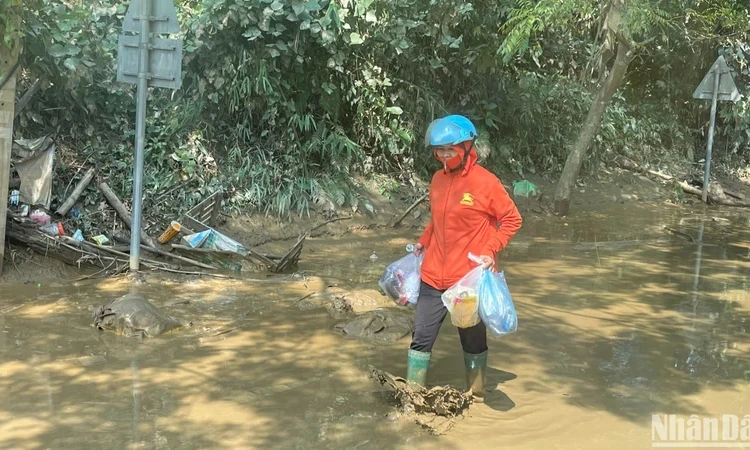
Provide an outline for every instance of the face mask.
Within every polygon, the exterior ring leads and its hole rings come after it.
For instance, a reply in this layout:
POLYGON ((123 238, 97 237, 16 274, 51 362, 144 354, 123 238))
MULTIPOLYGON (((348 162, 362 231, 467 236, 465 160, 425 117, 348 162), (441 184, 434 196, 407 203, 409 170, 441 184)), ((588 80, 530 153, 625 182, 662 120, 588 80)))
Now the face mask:
POLYGON ((438 157, 437 152, 434 153, 435 157, 442 163, 443 163, 443 167, 445 172, 452 171, 460 166, 463 160, 463 153, 464 153, 463 149, 457 146, 453 146, 454 150, 456 150, 456 155, 446 160, 442 159, 438 157))

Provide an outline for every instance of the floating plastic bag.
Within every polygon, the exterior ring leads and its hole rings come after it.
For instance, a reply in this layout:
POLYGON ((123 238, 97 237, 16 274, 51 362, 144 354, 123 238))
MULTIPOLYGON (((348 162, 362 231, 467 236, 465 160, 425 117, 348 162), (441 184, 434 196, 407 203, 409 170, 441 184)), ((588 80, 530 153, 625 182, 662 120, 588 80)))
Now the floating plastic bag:
POLYGON ((404 306, 408 303, 415 305, 418 299, 421 282, 421 265, 423 261, 423 254, 418 257, 412 253, 410 253, 391 264, 387 268, 378 283, 388 297, 398 304, 404 306))
POLYGON ((486 270, 482 275, 479 287, 479 312, 481 319, 486 325, 492 336, 497 337, 517 331, 518 321, 516 312, 503 272, 495 273, 486 270))
MULTIPOLYGON (((480 265, 470 271, 453 286, 444 292, 441 297, 444 304, 451 314, 451 321, 454 326, 461 328, 469 328, 479 323, 480 319, 478 308, 478 302, 479 286, 483 270, 480 265)), ((479 264, 481 264, 481 260, 469 252, 469 258, 479 264)))

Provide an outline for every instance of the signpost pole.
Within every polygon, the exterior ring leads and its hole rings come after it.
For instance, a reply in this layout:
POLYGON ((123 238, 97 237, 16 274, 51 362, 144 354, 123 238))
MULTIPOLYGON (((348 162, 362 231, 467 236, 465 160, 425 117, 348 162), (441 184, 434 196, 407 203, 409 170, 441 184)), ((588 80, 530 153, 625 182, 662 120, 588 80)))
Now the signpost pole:
POLYGON ((134 157, 133 180, 132 218, 130 250, 130 259, 129 263, 131 272, 137 272, 139 268, 141 226, 142 218, 142 195, 145 135, 146 112, 149 76, 150 21, 151 13, 151 0, 141 0, 140 23, 140 60, 138 74, 136 118, 135 159, 134 157))
POLYGON ((708 194, 708 187, 710 179, 710 169, 712 153, 712 149, 714 136, 714 130, 720 79, 722 75, 721 70, 718 66, 713 70, 714 78, 710 121, 705 162, 704 180, 702 194, 702 201, 707 204, 708 194))

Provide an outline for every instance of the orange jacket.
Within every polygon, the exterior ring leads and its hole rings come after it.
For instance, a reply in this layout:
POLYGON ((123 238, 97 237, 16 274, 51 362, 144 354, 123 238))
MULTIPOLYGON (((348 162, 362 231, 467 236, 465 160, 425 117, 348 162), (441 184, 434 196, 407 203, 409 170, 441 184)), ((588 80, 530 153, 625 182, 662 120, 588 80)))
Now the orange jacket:
POLYGON ((477 264, 468 259, 468 254, 496 256, 498 252, 505 248, 522 224, 522 219, 514 203, 498 178, 486 169, 476 164, 477 156, 473 148, 462 171, 447 173, 442 169, 434 174, 430 187, 429 199, 432 218, 418 241, 426 250, 421 269, 421 277, 424 282, 440 290, 450 288, 477 264))

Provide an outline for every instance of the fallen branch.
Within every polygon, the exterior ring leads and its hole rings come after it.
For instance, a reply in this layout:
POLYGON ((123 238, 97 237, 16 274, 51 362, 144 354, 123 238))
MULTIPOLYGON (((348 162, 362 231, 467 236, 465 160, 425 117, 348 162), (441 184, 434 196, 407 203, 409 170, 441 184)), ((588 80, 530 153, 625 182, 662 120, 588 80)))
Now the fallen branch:
MULTIPOLYGON (((68 244, 79 247, 83 247, 112 254, 120 257, 129 260, 130 256, 129 254, 115 250, 110 247, 97 245, 84 241, 79 242, 67 236, 60 236, 59 238, 68 244)), ((153 260, 144 258, 140 258, 140 261, 145 264, 158 267, 165 266, 169 266, 168 264, 153 260)))
POLYGON ((116 264, 118 260, 114 257, 111 262, 108 266, 101 270, 95 273, 77 278, 75 281, 81 281, 94 278, 108 271, 112 265, 116 264))
MULTIPOLYGON (((157 248, 151 248, 142 244, 139 246, 146 251, 166 257, 170 258, 198 267, 211 270, 218 270, 218 268, 207 264, 202 263, 198 261, 185 257, 161 250, 157 248)), ((113 238, 117 241, 123 241, 126 239, 116 236, 113 238)))
POLYGON ((142 244, 141 243, 141 248, 147 251, 163 256, 167 257, 198 267, 211 270, 218 270, 218 268, 213 266, 196 261, 192 259, 177 255, 155 248, 150 248, 142 244))
MULTIPOLYGON (((725 206, 750 207, 750 202, 733 200, 725 195, 722 186, 717 182, 713 182, 709 184, 708 195, 708 200, 712 203, 725 206)), ((678 183, 684 192, 699 196, 702 196, 702 190, 690 185, 687 182, 683 181, 678 183)))
MULTIPOLYGON (((131 214, 108 185, 104 182, 99 184, 99 188, 112 207, 113 207, 127 227, 133 232, 132 227, 131 214)), ((140 230, 141 238, 141 242, 152 248, 156 248, 155 242, 142 230, 140 230)))
POLYGON ((185 271, 176 269, 172 269, 164 267, 158 267, 154 270, 160 270, 172 273, 176 273, 180 274, 189 275, 205 276, 217 278, 228 279, 232 279, 232 277, 225 275, 220 274, 203 272, 191 271, 185 271))
MULTIPOLYGON (((665 181, 670 181, 677 182, 684 192, 702 197, 702 190, 691 185, 684 181, 679 181, 674 177, 659 172, 644 168, 628 158, 621 156, 617 156, 614 161, 619 167, 628 170, 638 173, 655 176, 665 181)), ((727 196, 733 197, 739 200, 744 200, 744 195, 725 189, 717 182, 710 183, 708 196, 710 201, 715 204, 727 206, 750 207, 750 202, 740 201, 736 201, 729 198, 727 196), (715 188, 711 188, 711 184, 715 184, 715 188)))
POLYGON ((19 100, 14 109, 14 120, 21 113, 31 100, 42 87, 42 79, 37 79, 32 85, 24 94, 19 100))
POLYGON ((429 193, 426 193, 415 201, 411 206, 407 208, 405 212, 394 222, 393 226, 394 228, 398 227, 403 219, 415 208, 423 201, 428 197, 429 193))
POLYGON ((65 216, 75 203, 92 180, 96 172, 96 168, 90 168, 84 175, 71 194, 59 208, 57 209, 56 214, 61 216, 65 216))
POLYGON ((352 215, 347 217, 343 217, 330 219, 322 223, 317 225, 310 229, 307 233, 310 234, 315 230, 327 224, 338 221, 352 219, 352 215))
POLYGON ((651 175, 661 179, 665 181, 673 181, 676 179, 669 175, 664 174, 660 172, 654 171, 641 166, 639 164, 632 160, 623 156, 617 156, 614 160, 615 164, 620 168, 638 173, 651 175))
MULTIPOLYGON (((743 194, 732 191, 728 189, 722 187, 724 194, 729 195, 727 196, 733 197, 740 200, 745 200, 745 196, 743 194)), ((702 189, 703 184, 703 180, 696 180, 692 182, 698 185, 697 187, 701 188, 702 189)), ((710 188, 710 183, 709 186, 710 188)))
POLYGON ((171 248, 186 253, 190 253, 206 255, 215 259, 233 260, 238 261, 247 260, 264 265, 268 269, 274 268, 277 264, 263 256, 247 248, 248 254, 244 255, 235 252, 201 248, 195 248, 172 243, 171 248))

